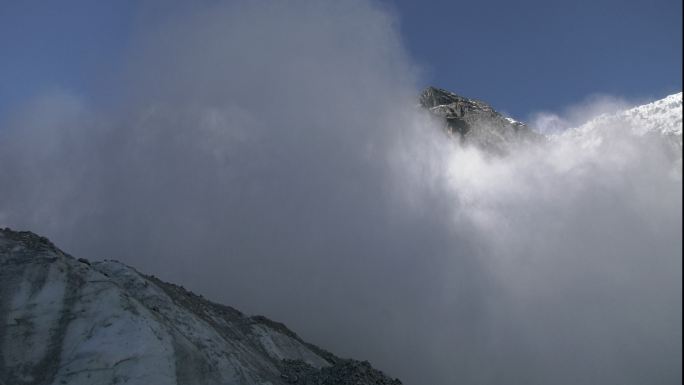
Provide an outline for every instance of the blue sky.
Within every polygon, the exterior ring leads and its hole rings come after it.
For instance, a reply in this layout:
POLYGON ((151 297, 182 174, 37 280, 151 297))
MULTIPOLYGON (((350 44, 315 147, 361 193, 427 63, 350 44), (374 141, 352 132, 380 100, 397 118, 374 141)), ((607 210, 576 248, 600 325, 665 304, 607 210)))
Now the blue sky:
MULTIPOLYGON (((635 1, 631 0, 525 1, 434 1, 382 0, 398 17, 405 46, 422 70, 423 85, 433 84, 467 96, 486 100, 499 109, 521 119, 538 110, 554 111, 578 102, 593 94, 607 94, 632 99, 654 99, 682 89, 682 0, 635 1)), ((0 8, 0 113, 7 112, 38 92, 53 88, 63 88, 87 96, 103 96, 103 86, 120 63, 122 52, 130 42, 131 30, 141 15, 134 1, 93 1, 75 0, 59 2, 13 1, 1 0, 0 8)))
POLYGON ((402 21, 402 33, 412 54, 426 69, 425 80, 465 95, 485 99, 496 107, 521 118, 536 110, 554 110, 579 102, 591 94, 608 94, 630 99, 659 98, 682 89, 682 0, 635 1, 631 0, 586 0, 564 1, 534 0, 510 1, 489 0, 477 1, 436 1, 426 5, 419 2, 402 0, 395 3, 402 21))

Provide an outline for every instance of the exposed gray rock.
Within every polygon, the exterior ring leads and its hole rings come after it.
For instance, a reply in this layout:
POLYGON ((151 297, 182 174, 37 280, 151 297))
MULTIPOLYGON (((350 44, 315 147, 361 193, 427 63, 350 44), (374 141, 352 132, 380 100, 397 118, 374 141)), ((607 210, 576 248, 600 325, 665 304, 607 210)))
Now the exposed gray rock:
POLYGON ((476 146, 497 154, 506 154, 511 147, 524 142, 542 140, 543 137, 532 130, 524 124, 499 113, 486 103, 476 100, 466 98, 445 90, 433 87, 427 87, 421 94, 419 98, 420 105, 444 121, 444 129, 450 134, 457 136, 462 143, 476 146))
POLYGON ((367 361, 345 360, 338 360, 334 365, 321 368, 315 368, 305 362, 298 360, 285 360, 282 377, 290 384, 303 385, 374 385, 378 384, 387 385, 401 385, 401 381, 397 379, 390 379, 381 372, 373 368, 367 361))
POLYGON ((130 267, 115 261, 95 262, 74 258, 62 252, 47 239, 31 233, 0 229, 0 385, 56 384, 189 384, 262 384, 281 385, 295 383, 320 384, 400 384, 363 362, 341 359, 331 353, 305 342, 284 325, 260 316, 248 316, 233 308, 213 303, 183 288, 140 273, 130 267), (301 378, 310 382, 293 382, 297 368, 303 368, 301 378))

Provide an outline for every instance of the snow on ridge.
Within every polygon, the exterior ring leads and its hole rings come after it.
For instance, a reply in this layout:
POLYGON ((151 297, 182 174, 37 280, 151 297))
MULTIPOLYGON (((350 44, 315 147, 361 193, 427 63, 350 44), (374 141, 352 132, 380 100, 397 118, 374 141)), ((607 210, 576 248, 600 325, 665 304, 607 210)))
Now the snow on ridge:
POLYGON ((505 116, 504 118, 510 123, 515 125, 516 124, 523 124, 523 123, 514 119, 510 117, 505 116))
POLYGON ((0 308, 0 355, 6 358, 0 365, 0 384, 43 383, 57 385, 67 383, 76 385, 123 382, 133 385, 191 383, 231 383, 284 385, 287 381, 280 376, 288 360, 297 360, 317 370, 332 364, 322 350, 305 343, 283 327, 275 327, 257 317, 246 316, 234 309, 215 304, 182 288, 139 273, 135 269, 116 261, 91 262, 64 254, 47 240, 32 233, 0 229, 0 297, 12 306, 0 308))
POLYGON ((659 133, 665 135, 678 137, 681 144, 682 130, 682 91, 668 96, 662 99, 612 114, 603 114, 591 120, 572 130, 576 133, 586 133, 602 126, 615 126, 620 125, 628 128, 634 134, 640 136, 650 133, 659 133))

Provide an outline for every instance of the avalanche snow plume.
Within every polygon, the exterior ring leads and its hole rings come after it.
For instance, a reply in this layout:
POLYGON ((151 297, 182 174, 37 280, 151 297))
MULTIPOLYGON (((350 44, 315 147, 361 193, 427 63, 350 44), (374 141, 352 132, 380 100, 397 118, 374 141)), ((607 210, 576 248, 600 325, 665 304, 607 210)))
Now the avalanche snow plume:
POLYGON ((533 143, 520 144, 503 154, 491 154, 446 135, 432 116, 418 106, 420 72, 404 50, 392 12, 371 1, 336 1, 188 3, 163 12, 152 8, 141 16, 119 71, 99 79, 100 88, 83 95, 68 89, 50 89, 0 121, 0 225, 42 233, 71 254, 97 260, 113 258, 236 308, 282 321, 305 339, 342 355, 371 361, 374 366, 408 384, 672 384, 681 381, 681 292, 682 212, 681 93, 635 109, 586 112, 583 123, 558 130, 533 143))

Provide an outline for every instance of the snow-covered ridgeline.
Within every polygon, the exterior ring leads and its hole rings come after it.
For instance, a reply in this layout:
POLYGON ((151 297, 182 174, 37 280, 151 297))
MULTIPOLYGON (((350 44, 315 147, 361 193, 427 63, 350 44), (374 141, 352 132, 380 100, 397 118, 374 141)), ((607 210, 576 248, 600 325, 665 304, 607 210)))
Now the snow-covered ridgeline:
POLYGON ((170 384, 290 384, 312 378, 341 383, 353 377, 361 380, 360 384, 401 384, 362 362, 342 359, 303 341, 283 325, 260 316, 247 316, 232 308, 213 303, 180 287, 143 274, 117 261, 90 262, 64 254, 47 240, 32 233, 0 229, 0 385, 45 384, 170 384))
POLYGON ((570 130, 565 134, 574 135, 582 135, 593 131, 601 127, 614 127, 618 126, 623 130, 627 130, 631 133, 639 136, 657 133, 668 136, 677 137, 681 144, 682 132, 682 91, 668 96, 662 99, 612 114, 603 114, 587 122, 576 128, 570 130))

